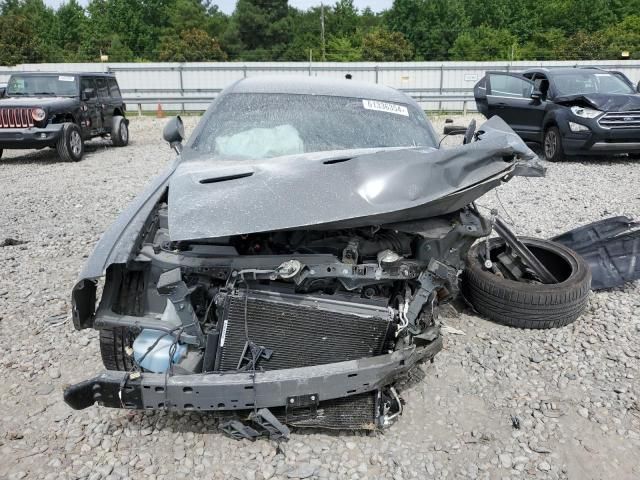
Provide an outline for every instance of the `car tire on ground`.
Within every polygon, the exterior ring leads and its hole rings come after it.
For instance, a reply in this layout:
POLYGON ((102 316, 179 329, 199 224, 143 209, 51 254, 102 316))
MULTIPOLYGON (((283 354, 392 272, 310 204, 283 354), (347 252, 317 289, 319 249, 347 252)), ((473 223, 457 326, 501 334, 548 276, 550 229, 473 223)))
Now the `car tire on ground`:
POLYGON ((543 152, 546 160, 552 162, 558 162, 564 160, 566 157, 563 151, 560 132, 557 126, 551 126, 545 130, 543 141, 543 152))
POLYGON ((111 137, 113 145, 120 147, 128 145, 129 139, 129 134, 127 122, 124 117, 120 116, 113 117, 113 129, 112 127, 111 137))
MULTIPOLYGON (((482 257, 487 246, 482 241, 471 248, 467 257, 467 266, 462 277, 462 290, 466 299, 477 312, 498 323, 513 327, 531 329, 544 329, 560 327, 571 323, 579 317, 586 307, 590 293, 591 281, 591 273, 585 260, 571 249, 560 244, 546 240, 524 237, 520 239, 560 282, 555 284, 528 283, 504 278, 484 268, 482 257)), ((490 254, 492 258, 505 248, 505 241, 499 237, 489 240, 490 254)))
MULTIPOLYGON (((639 160, 640 160, 640 153, 631 153, 627 155, 630 159, 639 160)), ((1 152, 0 155, 1 157, 1 152)))
POLYGON ((2 158, 3 153, 3 149, 0 149, 0 158, 2 158))
POLYGON ((132 369, 134 364, 132 359, 126 352, 127 347, 132 347, 135 336, 131 330, 125 327, 113 327, 101 329, 99 338, 101 355, 103 364, 107 370, 128 371, 132 369))
POLYGON ((59 156, 63 161, 70 162, 76 162, 82 159, 84 152, 84 143, 80 129, 75 123, 65 123, 62 129, 62 133, 56 145, 56 149, 59 156))

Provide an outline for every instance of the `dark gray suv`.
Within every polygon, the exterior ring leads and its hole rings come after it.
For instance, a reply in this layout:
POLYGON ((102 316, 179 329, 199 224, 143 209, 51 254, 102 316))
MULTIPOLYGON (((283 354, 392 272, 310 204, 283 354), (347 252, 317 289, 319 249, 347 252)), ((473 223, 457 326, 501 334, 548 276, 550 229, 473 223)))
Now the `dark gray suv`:
POLYGON ((635 158, 640 157, 640 96, 637 89, 623 73, 595 68, 538 68, 528 70, 521 74, 516 73, 489 71, 473 88, 478 110, 488 118, 498 115, 526 141, 542 143, 545 158, 550 161, 558 161, 572 155, 606 155, 626 153, 635 158))

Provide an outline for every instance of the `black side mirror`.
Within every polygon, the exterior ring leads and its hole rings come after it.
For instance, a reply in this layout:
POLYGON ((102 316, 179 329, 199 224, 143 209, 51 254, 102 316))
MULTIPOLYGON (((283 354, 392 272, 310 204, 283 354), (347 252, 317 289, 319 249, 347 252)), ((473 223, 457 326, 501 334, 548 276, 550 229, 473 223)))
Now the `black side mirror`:
POLYGON ((535 90, 531 93, 530 97, 535 100, 539 100, 543 97, 543 93, 539 90, 535 90))
POLYGON ((91 98, 95 96, 95 89, 93 88, 87 88, 83 90, 82 95, 82 101, 87 101, 91 99, 91 98))
POLYGON ((445 125, 443 131, 444 135, 458 135, 465 134, 467 130, 467 127, 463 126, 455 125, 445 125))
POLYGON ((447 118, 446 120, 445 118, 445 124, 449 124, 453 123, 453 120, 451 118, 447 118))
POLYGON ((0 98, 3 98, 5 96, 6 88, 4 87, 0 87, 0 98))
POLYGON ((164 140, 168 142, 173 149, 179 154, 182 150, 182 142, 185 136, 184 125, 182 120, 180 116, 176 116, 169 120, 169 121, 165 126, 163 130, 163 136, 164 140))

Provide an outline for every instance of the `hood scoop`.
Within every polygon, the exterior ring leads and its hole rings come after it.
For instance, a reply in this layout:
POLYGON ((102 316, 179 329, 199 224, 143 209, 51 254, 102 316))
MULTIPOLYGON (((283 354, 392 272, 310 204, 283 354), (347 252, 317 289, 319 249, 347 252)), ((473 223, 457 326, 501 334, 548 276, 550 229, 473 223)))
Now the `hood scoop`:
POLYGON ((221 176, 205 178, 199 180, 199 184, 208 184, 217 183, 240 179, 252 176, 255 172, 247 172, 245 173, 240 173, 221 176))

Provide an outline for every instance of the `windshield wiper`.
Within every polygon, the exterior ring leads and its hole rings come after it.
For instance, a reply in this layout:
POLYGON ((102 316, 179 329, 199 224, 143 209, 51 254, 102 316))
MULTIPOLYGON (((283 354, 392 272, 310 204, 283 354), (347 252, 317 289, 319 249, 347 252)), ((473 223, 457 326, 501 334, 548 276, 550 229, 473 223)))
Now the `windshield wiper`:
POLYGON ((54 92, 34 92, 33 95, 56 95, 56 93, 54 92))

